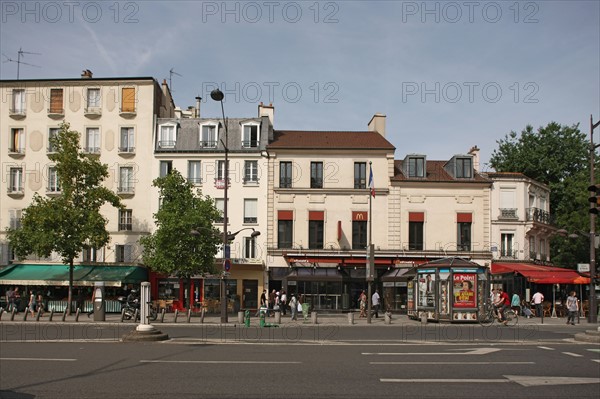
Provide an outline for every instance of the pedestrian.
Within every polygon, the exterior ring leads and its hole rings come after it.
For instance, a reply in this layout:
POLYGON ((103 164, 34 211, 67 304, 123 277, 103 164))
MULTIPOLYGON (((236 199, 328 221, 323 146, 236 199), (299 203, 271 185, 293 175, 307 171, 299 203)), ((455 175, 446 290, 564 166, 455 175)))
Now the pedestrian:
POLYGON ((296 319, 297 321, 298 303, 295 294, 292 293, 291 296, 289 303, 290 307, 291 315, 291 320, 295 321, 296 319))
POLYGON ((14 307, 14 287, 9 287, 7 291, 6 292, 6 301, 7 311, 10 312, 11 312, 13 307, 14 307))
POLYGON ((576 296, 576 292, 575 291, 571 291, 569 296, 567 298, 566 302, 567 312, 568 310, 567 324, 575 325, 575 316, 577 313, 579 309, 579 301, 576 296))
POLYGON ((543 306, 544 296, 539 291, 535 291, 537 292, 532 296, 532 301, 536 309, 536 316, 538 317, 542 317, 543 315, 543 306))
POLYGON ((372 301, 373 311, 376 319, 377 317, 378 319, 378 312, 380 304, 380 298, 377 288, 372 296, 372 301))
POLYGON ((13 307, 17 313, 19 312, 21 301, 21 297, 18 286, 16 286, 13 291, 13 302, 12 300, 13 307))
POLYGON ((504 311, 508 308, 510 307, 511 301, 509 300, 508 293, 504 292, 502 288, 498 288, 497 291, 499 294, 499 301, 497 305, 498 311, 498 320, 504 324, 505 325, 507 325, 507 322, 504 316, 504 311))
POLYGON ((520 311, 521 307, 521 301, 519 295, 516 293, 514 293, 511 299, 511 308, 515 311, 517 315, 522 313, 520 311))
POLYGON ((265 290, 264 289, 260 297, 260 305, 259 310, 258 308, 255 316, 257 317, 261 314, 260 313, 262 307, 266 313, 267 309, 267 291, 265 290))
POLYGON ((31 291, 30 289, 29 294, 28 309, 32 317, 35 313, 36 300, 36 297, 32 289, 31 291))
POLYGON ((276 290, 274 288, 271 293, 269 295, 268 301, 268 305, 269 313, 268 311, 269 316, 274 316, 274 310, 276 294, 276 290))
POLYGON ((359 303, 360 313, 359 317, 367 317, 367 298, 366 294, 364 290, 363 289, 359 297, 359 303))
POLYGON ((284 316, 286 315, 287 301, 287 296, 285 290, 283 290, 281 291, 280 300, 280 307, 281 311, 284 316))

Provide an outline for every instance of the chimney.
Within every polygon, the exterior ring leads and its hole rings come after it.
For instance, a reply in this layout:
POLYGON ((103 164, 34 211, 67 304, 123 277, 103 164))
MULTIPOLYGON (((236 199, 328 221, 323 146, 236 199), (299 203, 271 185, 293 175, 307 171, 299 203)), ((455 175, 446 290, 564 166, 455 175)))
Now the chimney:
POLYGON ((376 113, 372 118, 368 124, 368 130, 371 131, 375 131, 379 133, 384 137, 385 137, 386 133, 386 115, 384 115, 380 113, 376 113))
POLYGON ((476 172, 480 172, 479 168, 480 166, 480 157, 479 153, 480 149, 475 145, 469 150, 468 154, 472 155, 473 157, 473 166, 476 172))
POLYGON ((274 107, 271 102, 268 106, 266 106, 261 101, 258 107, 258 116, 261 117, 266 116, 269 118, 271 125, 275 126, 274 125, 274 107))
POLYGON ((162 87, 163 95, 168 98, 169 90, 168 85, 165 78, 164 80, 163 78, 162 87))
POLYGON ((88 69, 84 70, 83 69, 81 76, 82 79, 91 79, 93 75, 92 71, 91 71, 88 69))
POLYGON ((200 118, 200 107, 202 98, 200 96, 196 96, 198 97, 195 97, 196 101, 195 114, 195 118, 200 118))

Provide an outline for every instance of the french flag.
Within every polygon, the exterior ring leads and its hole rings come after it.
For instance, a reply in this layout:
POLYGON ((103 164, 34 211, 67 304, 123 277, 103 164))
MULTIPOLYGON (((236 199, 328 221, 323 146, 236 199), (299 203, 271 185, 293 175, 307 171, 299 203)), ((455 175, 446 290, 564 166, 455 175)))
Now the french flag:
POLYGON ((370 168, 369 183, 370 192, 373 198, 374 196, 375 198, 375 192, 374 181, 373 177, 372 168, 370 168))

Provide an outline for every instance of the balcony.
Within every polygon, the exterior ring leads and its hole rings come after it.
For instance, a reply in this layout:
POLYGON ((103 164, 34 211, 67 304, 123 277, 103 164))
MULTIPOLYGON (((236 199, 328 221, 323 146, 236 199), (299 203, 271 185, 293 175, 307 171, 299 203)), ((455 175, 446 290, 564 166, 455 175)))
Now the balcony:
POLYGON ((200 146, 203 148, 216 148, 217 146, 217 141, 213 141, 203 140, 204 141, 200 141, 200 146))
POLYGON ((158 145, 159 148, 164 149, 170 149, 175 148, 176 144, 176 141, 170 140, 159 140, 158 145))
POLYGON ((518 251, 510 249, 502 249, 500 252, 500 257, 506 259, 517 259, 518 255, 518 251))
POLYGON ((200 177, 188 177, 187 180, 190 184, 197 185, 201 185, 202 183, 202 178, 200 177))
POLYGON ((547 225, 554 225, 554 217, 548 212, 538 208, 527 208, 526 213, 527 221, 531 221, 547 225))
POLYGON ((119 113, 121 117, 128 118, 132 118, 136 116, 137 114, 135 107, 120 107, 119 109, 119 113))
POLYGON ((65 112, 64 113, 64 108, 49 108, 47 112, 49 117, 55 119, 59 119, 64 118, 65 112))
POLYGON ((46 188, 46 195, 51 196, 55 196, 60 195, 61 191, 60 187, 54 186, 50 186, 46 188))
POLYGON ((259 142, 256 140, 246 140, 242 141, 242 147, 245 148, 258 148, 258 146, 259 142))
POLYGON ((86 146, 85 151, 87 154, 96 155, 100 155, 101 149, 100 151, 100 147, 87 147, 86 146))
POLYGON ((24 196, 24 187, 22 186, 9 186, 7 189, 7 194, 12 197, 20 197, 24 196))
POLYGON ((8 154, 9 156, 19 158, 24 156, 25 154, 25 148, 16 148, 12 147, 8 149, 8 154))
POLYGON ((84 115, 90 118, 97 118, 101 116, 102 115, 102 111, 101 107, 85 107, 84 110, 84 115))
POLYGON ((125 146, 127 147, 118 147, 118 153, 121 155, 135 155, 135 147, 125 146))
POLYGON ((20 120, 25 118, 26 116, 26 112, 25 108, 12 108, 12 106, 9 110, 9 116, 14 119, 20 120))
POLYGON ((515 208, 500 208, 499 220, 518 220, 517 209, 515 208))
POLYGON ((134 187, 133 185, 127 184, 120 184, 117 189, 117 193, 118 195, 129 196, 134 195, 135 192, 134 187))

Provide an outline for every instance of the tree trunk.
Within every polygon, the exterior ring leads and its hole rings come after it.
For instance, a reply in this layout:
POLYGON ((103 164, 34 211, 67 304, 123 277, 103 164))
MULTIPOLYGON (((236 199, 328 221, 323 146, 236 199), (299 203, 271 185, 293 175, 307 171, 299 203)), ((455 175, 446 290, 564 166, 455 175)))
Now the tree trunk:
POLYGON ((71 315, 72 298, 73 282, 73 274, 74 268, 73 263, 73 259, 71 259, 69 263, 69 284, 68 289, 67 310, 67 315, 71 315))

